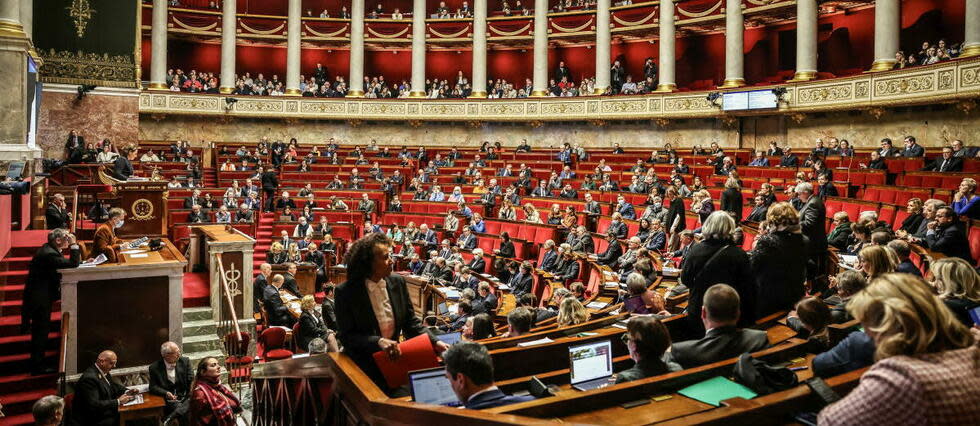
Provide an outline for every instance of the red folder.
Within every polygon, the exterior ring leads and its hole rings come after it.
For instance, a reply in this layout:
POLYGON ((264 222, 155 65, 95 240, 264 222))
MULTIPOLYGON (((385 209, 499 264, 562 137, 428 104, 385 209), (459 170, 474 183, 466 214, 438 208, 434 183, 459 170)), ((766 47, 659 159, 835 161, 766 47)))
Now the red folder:
POLYGON ((375 352, 373 356, 379 369, 383 374, 389 387, 396 388, 407 384, 408 378, 408 372, 423 369, 438 367, 439 363, 433 346, 428 334, 423 334, 402 342, 398 345, 402 355, 394 362, 390 360, 384 351, 375 352))

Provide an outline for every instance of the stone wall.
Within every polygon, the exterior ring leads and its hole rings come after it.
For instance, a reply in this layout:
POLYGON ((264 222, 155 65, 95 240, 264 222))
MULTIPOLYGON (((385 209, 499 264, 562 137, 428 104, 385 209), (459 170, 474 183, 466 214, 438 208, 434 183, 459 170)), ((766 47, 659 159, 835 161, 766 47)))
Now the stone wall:
POLYGON ((540 147, 558 146, 565 142, 597 148, 611 147, 616 142, 627 148, 644 148, 659 147, 668 141, 676 147, 690 147, 696 144, 707 145, 714 141, 725 147, 765 148, 771 139, 795 147, 811 147, 815 138, 836 136, 848 140, 856 147, 876 147, 880 138, 889 137, 899 142, 904 135, 913 135, 925 146, 941 146, 956 138, 963 139, 967 145, 980 145, 980 112, 965 113, 951 105, 936 106, 885 110, 878 119, 864 111, 807 114, 803 116, 770 116, 746 117, 726 123, 716 119, 696 119, 672 120, 664 127, 647 120, 635 122, 611 122, 601 125, 580 122, 566 123, 544 123, 537 127, 522 123, 421 123, 416 127, 404 122, 367 122, 356 125, 338 121, 285 120, 197 117, 184 115, 160 117, 143 114, 139 124, 139 139, 144 140, 163 140, 186 139, 199 146, 202 141, 256 141, 265 136, 274 140, 295 137, 302 143, 321 143, 332 136, 343 143, 367 144, 373 138, 383 145, 478 146, 483 140, 500 141, 506 146, 516 146, 523 137, 540 147))
POLYGON ((38 147, 44 150, 44 158, 62 158, 66 139, 69 132, 74 129, 89 142, 94 143, 106 138, 120 146, 136 142, 139 132, 138 89, 98 89, 77 100, 77 85, 45 84, 42 99, 38 128, 38 147))

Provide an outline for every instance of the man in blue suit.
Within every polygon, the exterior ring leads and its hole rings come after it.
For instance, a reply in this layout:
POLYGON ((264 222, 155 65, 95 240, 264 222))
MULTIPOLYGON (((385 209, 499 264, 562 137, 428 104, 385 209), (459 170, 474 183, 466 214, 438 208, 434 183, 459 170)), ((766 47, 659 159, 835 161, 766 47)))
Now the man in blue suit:
POLYGON ((472 342, 454 344, 443 355, 446 367, 446 373, 453 389, 459 399, 467 409, 483 409, 496 407, 533 400, 533 396, 514 396, 503 393, 494 383, 493 363, 486 347, 481 344, 472 342))
POLYGON ((628 203, 622 195, 620 195, 617 200, 616 211, 620 213, 623 218, 632 220, 636 218, 635 210, 632 204, 628 203))

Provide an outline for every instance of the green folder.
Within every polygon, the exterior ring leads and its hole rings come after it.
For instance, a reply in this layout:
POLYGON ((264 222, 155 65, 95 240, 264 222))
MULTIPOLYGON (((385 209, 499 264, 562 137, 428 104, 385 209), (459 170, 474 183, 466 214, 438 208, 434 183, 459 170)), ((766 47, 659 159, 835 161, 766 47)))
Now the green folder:
POLYGON ((679 391, 680 394, 699 401, 716 406, 720 406, 720 402, 729 398, 740 397, 747 399, 752 399, 758 395, 748 388, 727 378, 719 376, 687 387, 679 391))

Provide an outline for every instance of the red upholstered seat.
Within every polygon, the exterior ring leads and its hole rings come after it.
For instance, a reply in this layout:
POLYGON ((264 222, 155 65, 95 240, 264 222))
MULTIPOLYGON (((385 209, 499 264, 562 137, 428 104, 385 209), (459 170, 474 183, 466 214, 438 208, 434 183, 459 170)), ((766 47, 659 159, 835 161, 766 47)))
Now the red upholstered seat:
POLYGON ((259 340, 264 349, 263 359, 267 361, 271 361, 293 357, 292 356, 294 352, 284 349, 286 337, 286 330, 280 327, 270 327, 262 331, 259 340))
POLYGON ((968 232, 968 240, 972 256, 978 260, 976 265, 980 266, 980 224, 978 224, 978 221, 974 221, 968 232))

